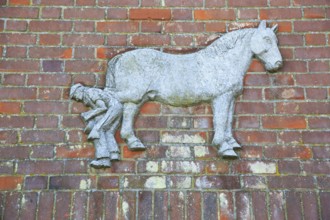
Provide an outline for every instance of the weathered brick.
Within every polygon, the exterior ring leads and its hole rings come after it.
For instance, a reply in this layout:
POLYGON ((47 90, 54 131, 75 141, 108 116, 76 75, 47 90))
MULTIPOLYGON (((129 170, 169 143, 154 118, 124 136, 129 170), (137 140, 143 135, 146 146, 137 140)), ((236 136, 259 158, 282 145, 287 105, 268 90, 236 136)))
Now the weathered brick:
POLYGON ((170 20, 171 18, 171 10, 167 9, 130 9, 129 12, 129 18, 132 20, 146 20, 150 19, 155 20, 170 20))
POLYGON ((6 24, 6 30, 13 31, 26 31, 27 29, 27 25, 28 25, 27 21, 13 20, 8 20, 6 24))
POLYGON ((166 23, 164 28, 166 33, 194 33, 203 32, 204 28, 204 27, 202 23, 184 22, 170 22, 166 23))
POLYGON ((49 180, 49 189, 56 190, 63 190, 74 189, 87 190, 95 188, 96 183, 94 178, 90 178, 86 176, 51 176, 49 180))
POLYGON ((136 35, 131 37, 130 39, 130 43, 135 46, 158 46, 169 45, 170 43, 170 37, 167 35, 159 35, 157 34, 153 35, 150 34, 146 35, 136 35))
POLYGON ((301 192, 303 211, 304 217, 307 219, 319 219, 317 196, 315 192, 303 192, 302 194, 301 192))
POLYGON ((168 213, 169 215, 168 206, 168 192, 164 191, 155 191, 154 196, 154 215, 155 219, 164 220, 168 219, 168 213))
POLYGON ((136 215, 137 210, 136 203, 136 192, 132 192, 126 191, 128 192, 124 192, 122 196, 121 209, 120 215, 118 219, 134 219, 136 215))
POLYGON ((56 59, 54 58, 68 59, 72 57, 72 48, 67 48, 49 47, 32 47, 34 48, 30 48, 29 53, 30 57, 33 58, 49 58, 56 59))
POLYGON ((14 159, 12 158, 19 159, 27 159, 29 158, 30 150, 28 147, 24 146, 8 146, 4 147, 1 147, 0 150, 0 159, 14 159))
POLYGON ((38 214, 38 219, 51 219, 53 215, 54 197, 54 192, 52 192, 42 191, 39 196, 38 209, 37 216, 38 214))
POLYGON ((126 19, 128 18, 128 10, 125 8, 110 8, 108 9, 107 10, 107 19, 113 20, 117 20, 126 19))
POLYGON ((20 217, 26 219, 34 219, 36 218, 37 208, 38 197, 38 193, 34 192, 25 192, 22 197, 21 204, 20 217))
POLYGON ((291 102, 278 102, 280 103, 276 103, 276 113, 281 114, 327 114, 329 113, 330 103, 320 102, 305 102, 301 103, 291 102))
POLYGON ((152 219, 153 215, 152 210, 152 200, 153 202, 152 196, 152 192, 150 191, 142 191, 138 192, 138 205, 137 209, 138 213, 138 219, 144 219, 148 220, 152 219))
POLYGON ((7 193, 6 195, 4 207, 4 213, 2 213, 3 219, 19 219, 19 214, 20 214, 18 210, 20 209, 20 207, 22 195, 20 192, 10 192, 12 193, 7 193))
POLYGON ((293 158, 304 159, 308 159, 312 158, 312 151, 309 147, 303 146, 267 146, 265 147, 265 151, 264 153, 266 157, 271 158, 293 158))
POLYGON ((250 143, 276 143, 276 135, 274 132, 260 131, 238 131, 237 133, 236 131, 236 136, 239 143, 245 144, 250 143))
POLYGON ((224 191, 219 193, 219 201, 220 219, 225 219, 232 220, 236 219, 235 216, 234 210, 235 208, 234 204, 233 193, 224 191))
POLYGON ((166 177, 164 176, 125 176, 123 182, 124 180, 124 187, 130 188, 133 189, 162 189, 166 188, 166 177))
POLYGON ((29 190, 47 189, 48 182, 48 178, 44 176, 34 176, 36 177, 31 176, 27 176, 25 179, 24 185, 24 189, 29 190))
MULTIPOLYGON (((314 21, 306 20, 304 21, 295 21, 294 24, 294 30, 297 32, 307 32, 320 31, 320 32, 329 30, 330 26, 329 22, 327 21, 314 21)), ((315 51, 316 48, 314 48, 314 52, 315 51)), ((317 55, 316 53, 315 55, 317 55)), ((308 56, 307 54, 306 56, 308 56)), ((321 49, 322 51, 322 48, 321 49)))
POLYGON ((16 73, 12 74, 4 74, 3 77, 2 85, 13 85, 20 86, 24 85, 26 77, 25 74, 19 74, 16 73))
POLYGON ((61 40, 61 35, 59 34, 40 34, 39 37, 39 45, 59 45, 61 40))
POLYGON ((38 61, 22 60, 17 61, 9 60, 1 60, 0 63, 0 71, 5 72, 38 72, 39 70, 39 63, 38 61))
POLYGON ((232 9, 212 9, 208 10, 195 10, 194 12, 194 16, 195 20, 234 20, 236 16, 235 15, 235 11, 232 9))
POLYGON ((52 101, 36 102, 38 101, 28 101, 30 102, 25 102, 24 109, 24 110, 26 113, 45 114, 46 114, 67 113, 68 111, 68 103, 67 103, 52 101))
POLYGON ((192 9, 185 8, 182 8, 178 9, 172 9, 172 20, 192 20, 193 18, 193 13, 192 9))
POLYGON ((229 6, 234 7, 244 7, 252 5, 255 7, 261 6, 259 7, 266 6, 267 6, 267 1, 265 0, 252 0, 248 2, 237 0, 229 0, 228 3, 229 6))
POLYGON ((305 99, 304 92, 305 91, 301 88, 290 87, 290 88, 268 88, 264 90, 265 94, 265 98, 268 99, 272 100, 281 99, 292 100, 292 99, 296 100, 305 99))
POLYGON ((71 31, 72 27, 72 22, 68 21, 59 21, 61 20, 55 21, 45 21, 39 20, 41 21, 31 21, 29 25, 30 31, 35 32, 67 32, 71 31))
POLYGON ((87 145, 87 146, 76 145, 78 146, 72 146, 66 147, 68 146, 62 146, 56 147, 56 157, 59 158, 89 158, 93 156, 94 152, 93 148, 87 145))
POLYGON ((305 129, 307 125, 305 117, 285 116, 264 116, 266 117, 262 117, 262 124, 263 128, 270 129, 305 129))
POLYGON ((290 191, 286 193, 286 203, 287 215, 289 219, 295 219, 297 220, 302 219, 302 214, 300 197, 300 193, 298 192, 296 192, 290 191))
POLYGON ((8 7, 4 7, 0 8, 0 17, 3 18, 22 18, 29 19, 37 18, 38 16, 39 10, 38 8, 30 7, 14 7, 6 6, 8 7))
POLYGON ((165 0, 165 5, 171 7, 201 7, 203 5, 203 1, 201 0, 182 0, 179 2, 175 0, 165 0))
POLYGON ((325 143, 329 143, 330 141, 330 132, 328 131, 317 131, 313 132, 303 132, 302 135, 302 139, 303 143, 309 143, 316 144, 325 143))
POLYGON ((273 162, 267 162, 261 161, 251 162, 241 161, 243 162, 238 162, 233 164, 232 167, 232 172, 235 173, 245 173, 264 174, 275 174, 276 172, 276 164, 273 162))
POLYGON ((23 183, 23 177, 19 176, 1 176, 0 179, 0 191, 6 190, 20 190, 23 183))
POLYGON ((328 208, 330 204, 329 203, 330 193, 328 192, 321 192, 320 195, 320 201, 321 205, 320 203, 321 209, 321 218, 324 219, 328 218, 329 215, 330 217, 330 210, 328 208))
POLYGON ((71 216, 75 219, 86 219, 87 210, 88 194, 88 193, 83 191, 81 192, 76 192, 73 194, 72 211, 73 216, 71 216))
POLYGON ((64 62, 60 60, 44 60, 42 63, 42 67, 44 72, 63 72, 64 66, 64 62))
POLYGON ((235 194, 236 200, 235 198, 236 208, 236 215, 238 219, 252 219, 252 216, 250 204, 250 194, 246 192, 239 192, 235 194))
POLYGON ((63 162, 59 161, 36 161, 38 162, 32 161, 26 161, 18 163, 17 172, 19 174, 57 174, 62 173, 63 169, 63 162))
POLYGON ((200 192, 190 191, 186 193, 186 206, 187 218, 192 220, 196 220, 201 219, 201 215, 202 211, 201 208, 201 194, 200 192))
POLYGON ((128 32, 133 33, 138 31, 139 26, 138 22, 132 22, 114 21, 110 21, 108 22, 97 22, 97 31, 100 32, 111 32, 126 33, 128 32))
POLYGON ((100 20, 104 19, 105 15, 105 10, 101 8, 66 8, 68 9, 64 9, 64 19, 85 19, 100 20))
POLYGON ((296 8, 283 8, 279 9, 264 9, 260 10, 260 19, 266 19, 264 20, 274 19, 278 20, 283 19, 298 19, 302 17, 302 13, 300 9, 296 8))
POLYGON ((273 191, 269 193, 269 210, 271 219, 285 219, 285 200, 282 191, 273 191))
POLYGON ((310 161, 308 162, 303 163, 303 171, 308 174, 324 174, 329 175, 330 171, 329 172, 330 164, 329 162, 319 161, 310 161))
POLYGON ((54 215, 55 219, 59 219, 68 220, 70 219, 70 210, 71 206, 72 194, 71 192, 61 192, 61 191, 56 193, 55 206, 55 211, 54 215))
POLYGON ((74 4, 74 1, 70 0, 59 0, 55 2, 54 2, 51 0, 33 0, 33 4, 36 5, 47 5, 51 6, 58 5, 69 6, 74 4))
POLYGON ((6 143, 4 144, 13 144, 17 143, 18 139, 18 132, 13 130, 1 130, 0 133, 0 143, 2 144, 6 143))
POLYGON ((99 6, 104 6, 108 7, 109 5, 122 6, 137 6, 139 5, 139 1, 137 0, 102 0, 98 1, 98 3, 99 6))
POLYGON ((204 219, 214 220, 218 219, 218 211, 217 198, 217 194, 214 192, 207 192, 203 193, 203 215, 204 219))
POLYGON ((232 176, 226 175, 228 176, 203 176, 196 178, 195 185, 197 188, 202 189, 241 189, 239 179, 237 176, 232 176))
POLYGON ((270 188, 281 189, 290 189, 303 188, 301 189, 308 188, 314 188, 314 181, 312 177, 310 176, 274 176, 272 177, 268 177, 268 183, 270 188))
POLYGON ((119 186, 119 181, 118 176, 103 176, 98 178, 97 187, 99 189, 117 189, 119 186))
POLYGON ((57 19, 61 18, 62 11, 63 10, 59 7, 49 6, 51 7, 44 7, 42 10, 42 12, 41 17, 44 18, 53 19, 57 19))
POLYGON ((267 209, 266 197, 266 193, 264 192, 252 192, 251 194, 252 208, 255 219, 266 219, 268 218, 267 209))

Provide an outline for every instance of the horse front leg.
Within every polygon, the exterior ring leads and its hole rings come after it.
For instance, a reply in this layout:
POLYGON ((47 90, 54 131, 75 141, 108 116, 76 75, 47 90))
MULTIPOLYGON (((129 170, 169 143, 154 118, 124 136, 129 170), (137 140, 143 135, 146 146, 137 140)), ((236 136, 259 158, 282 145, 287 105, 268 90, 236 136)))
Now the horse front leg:
POLYGON ((220 146, 218 152, 218 154, 223 156, 226 157, 237 157, 237 155, 233 150, 233 149, 226 141, 226 127, 227 129, 229 115, 230 105, 233 98, 233 94, 231 93, 226 93, 214 99, 212 104, 213 114, 213 121, 215 133, 214 136, 212 143, 215 145, 219 145, 220 146))
POLYGON ((133 130, 134 120, 135 117, 139 109, 140 105, 139 103, 139 105, 132 103, 125 103, 123 109, 123 119, 120 133, 122 138, 125 140, 128 145, 129 150, 143 150, 146 148, 145 147, 142 143, 135 135, 133 130))
POLYGON ((241 147, 234 138, 232 134, 232 129, 233 117, 234 113, 235 99, 233 98, 230 103, 228 115, 227 127, 226 128, 225 135, 227 143, 233 148, 236 149, 240 149, 241 147))

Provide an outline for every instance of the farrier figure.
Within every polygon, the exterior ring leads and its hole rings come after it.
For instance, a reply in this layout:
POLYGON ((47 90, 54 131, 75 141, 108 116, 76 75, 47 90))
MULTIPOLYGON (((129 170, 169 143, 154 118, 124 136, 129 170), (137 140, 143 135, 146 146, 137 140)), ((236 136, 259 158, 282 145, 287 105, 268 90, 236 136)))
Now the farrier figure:
POLYGON ((122 105, 106 91, 96 88, 92 88, 86 87, 80 84, 72 85, 70 92, 70 98, 83 102, 85 106, 91 107, 91 110, 80 114, 87 125, 84 131, 88 134, 88 139, 93 140, 96 149, 95 156, 96 158, 91 162, 91 166, 98 168, 105 167, 111 167, 111 160, 120 160, 120 152, 116 141, 114 135, 119 125, 122 114, 122 105))

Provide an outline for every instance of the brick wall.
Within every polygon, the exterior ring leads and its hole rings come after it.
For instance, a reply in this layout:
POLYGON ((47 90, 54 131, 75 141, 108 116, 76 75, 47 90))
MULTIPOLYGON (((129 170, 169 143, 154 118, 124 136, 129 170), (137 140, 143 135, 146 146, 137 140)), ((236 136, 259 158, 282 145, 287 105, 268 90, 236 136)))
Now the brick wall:
POLYGON ((330 76, 329 71, 330 49, 330 9, 328 0, 119 0, 0 0, 0 191, 0 219, 131 219, 252 219, 330 219, 330 76), (135 125, 137 134, 149 148, 144 152, 131 152, 118 136, 122 152, 122 161, 114 163, 111 169, 93 169, 88 165, 94 153, 93 144, 87 141, 83 131, 84 125, 78 114, 87 110, 82 104, 69 100, 68 91, 71 85, 78 82, 91 86, 104 86, 105 72, 107 60, 119 53, 136 48, 150 47, 173 53, 187 53, 203 48, 225 32, 247 27, 255 27, 262 18, 279 24, 279 42, 285 66, 276 74, 267 74, 259 61, 254 60, 244 81, 244 94, 237 99, 234 124, 235 136, 243 146, 238 160, 225 160, 218 157, 214 148, 210 144, 213 133, 211 108, 207 104, 186 108, 175 108, 157 103, 145 103, 135 125))

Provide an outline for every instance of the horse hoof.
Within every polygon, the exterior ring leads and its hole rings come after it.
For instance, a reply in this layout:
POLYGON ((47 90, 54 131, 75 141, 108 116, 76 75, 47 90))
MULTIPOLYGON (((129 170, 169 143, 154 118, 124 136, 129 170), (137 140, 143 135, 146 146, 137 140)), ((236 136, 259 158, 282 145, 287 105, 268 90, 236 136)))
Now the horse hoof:
POLYGON ((146 148, 142 143, 141 141, 137 140, 133 142, 129 144, 128 143, 128 148, 132 151, 138 151, 145 150, 146 148))
POLYGON ((111 163, 109 159, 107 158, 100 158, 102 159, 97 159, 92 161, 90 164, 92 167, 97 168, 107 168, 111 167, 111 163))
POLYGON ((98 133, 97 132, 93 132, 93 131, 88 135, 88 139, 90 140, 95 139, 99 139, 100 137, 98 133))
POLYGON ((111 153, 110 158, 111 161, 116 161, 120 160, 120 154, 118 153, 111 153))
POLYGON ((218 152, 219 155, 225 158, 230 158, 234 159, 239 157, 238 156, 235 152, 234 150, 230 149, 224 151, 223 152, 219 151, 218 152))
POLYGON ((241 146, 235 141, 237 140, 231 139, 227 142, 233 149, 241 149, 241 146))

